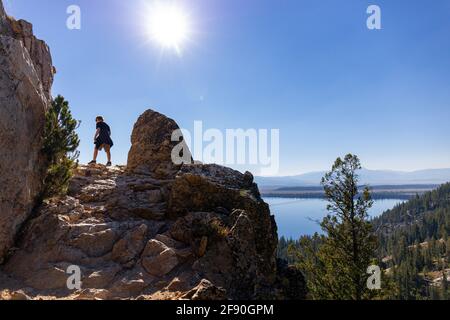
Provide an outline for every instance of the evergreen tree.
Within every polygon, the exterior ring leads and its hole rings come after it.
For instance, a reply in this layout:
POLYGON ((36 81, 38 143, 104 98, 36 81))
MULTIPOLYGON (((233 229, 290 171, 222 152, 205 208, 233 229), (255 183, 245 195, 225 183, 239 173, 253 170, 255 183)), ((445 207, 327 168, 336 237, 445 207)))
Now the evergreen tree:
POLYGON ((52 101, 51 106, 46 114, 46 120, 44 134, 44 139, 43 152, 46 157, 47 167, 46 176, 44 182, 44 188, 41 195, 41 200, 54 196, 65 194, 67 191, 69 181, 72 176, 72 172, 76 165, 79 154, 77 150, 79 143, 79 139, 76 130, 79 126, 79 122, 73 118, 67 101, 60 95, 52 101))
POLYGON ((328 205, 329 215, 322 220, 321 227, 326 235, 320 237, 316 235, 316 239, 303 239, 301 246, 302 250, 296 253, 300 255, 300 266, 306 274, 311 297, 315 299, 335 299, 358 300, 368 298, 374 295, 367 288, 367 268, 372 264, 372 260, 375 256, 376 239, 372 231, 371 225, 368 221, 368 211, 373 204, 369 190, 366 186, 360 194, 358 186, 358 176, 357 171, 361 169, 360 161, 357 156, 349 154, 344 159, 338 158, 334 164, 331 171, 326 174, 322 181, 328 205))

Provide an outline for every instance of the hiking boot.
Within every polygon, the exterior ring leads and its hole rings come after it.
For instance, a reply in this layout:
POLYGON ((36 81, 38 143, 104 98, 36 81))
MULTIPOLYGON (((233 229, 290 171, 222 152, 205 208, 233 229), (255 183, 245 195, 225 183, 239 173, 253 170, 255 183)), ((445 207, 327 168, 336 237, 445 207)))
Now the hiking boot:
POLYGON ((88 165, 92 165, 97 164, 96 160, 92 160, 92 161, 88 163, 88 165))
POLYGON ((113 166, 112 165, 112 163, 111 162, 107 162, 106 166, 109 167, 113 166))

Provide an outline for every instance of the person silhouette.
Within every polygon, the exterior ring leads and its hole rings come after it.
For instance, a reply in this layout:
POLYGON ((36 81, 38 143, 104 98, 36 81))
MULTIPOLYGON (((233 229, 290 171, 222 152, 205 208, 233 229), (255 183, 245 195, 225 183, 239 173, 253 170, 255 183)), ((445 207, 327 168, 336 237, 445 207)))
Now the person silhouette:
POLYGON ((112 148, 114 144, 111 138, 111 130, 108 124, 104 122, 104 118, 101 116, 96 116, 96 132, 94 138, 94 142, 95 146, 93 160, 88 164, 92 165, 97 163, 98 152, 104 149, 107 155, 108 162, 107 162, 106 166, 112 166, 111 157, 111 153, 110 149, 112 148))

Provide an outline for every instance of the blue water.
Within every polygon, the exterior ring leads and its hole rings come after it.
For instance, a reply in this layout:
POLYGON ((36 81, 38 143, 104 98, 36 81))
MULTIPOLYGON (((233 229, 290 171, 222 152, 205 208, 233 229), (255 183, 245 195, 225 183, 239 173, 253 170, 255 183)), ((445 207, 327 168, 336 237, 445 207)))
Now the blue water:
MULTIPOLYGON (((279 237, 283 236, 287 238, 297 239, 302 235, 311 235, 317 232, 321 233, 321 228, 315 220, 321 221, 327 214, 326 205, 327 207, 327 202, 322 199, 303 199, 281 198, 273 198, 267 197, 263 199, 270 205, 271 212, 275 217, 278 227, 278 233, 279 237)), ((385 211, 392 208, 397 204, 405 201, 403 200, 388 199, 384 200, 376 200, 369 212, 369 216, 374 217, 380 215, 385 211)))

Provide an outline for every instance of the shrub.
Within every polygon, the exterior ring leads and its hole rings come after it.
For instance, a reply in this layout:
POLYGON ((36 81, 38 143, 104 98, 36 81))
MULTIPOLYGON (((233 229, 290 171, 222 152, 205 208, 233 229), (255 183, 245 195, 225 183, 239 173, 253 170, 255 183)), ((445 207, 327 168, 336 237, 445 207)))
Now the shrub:
POLYGON ((215 218, 208 222, 197 219, 194 221, 192 229, 193 235, 196 239, 205 236, 211 239, 218 240, 224 239, 228 236, 230 232, 229 228, 224 225, 219 219, 215 218))
POLYGON ((52 102, 50 109, 46 112, 46 120, 44 132, 43 146, 42 150, 46 157, 46 164, 47 168, 44 183, 44 187, 41 196, 42 200, 67 193, 69 182, 72 176, 72 172, 77 166, 79 139, 76 130, 79 126, 80 122, 73 118, 67 101, 62 96, 58 95, 52 102))

